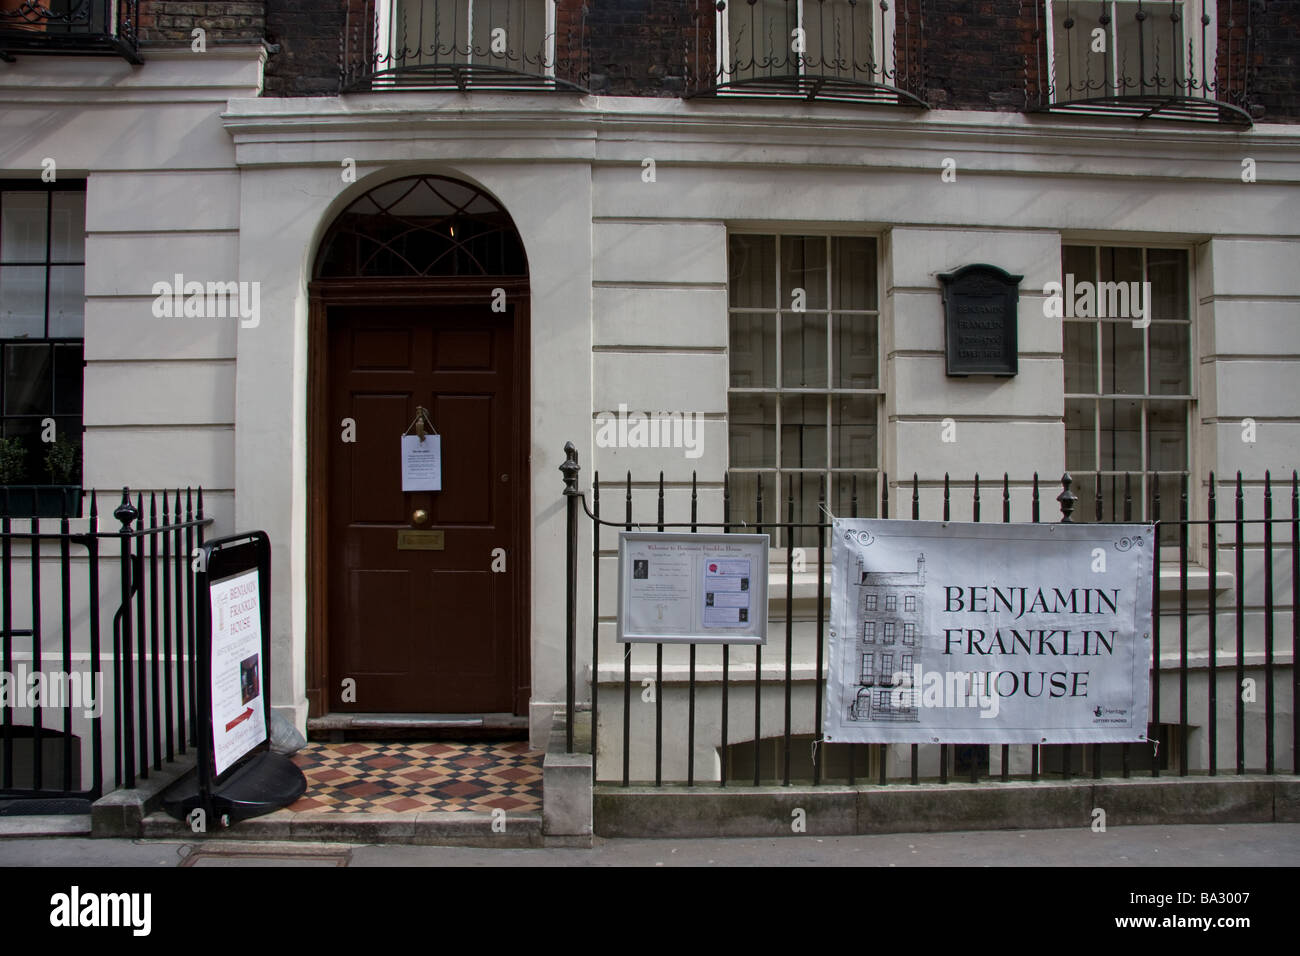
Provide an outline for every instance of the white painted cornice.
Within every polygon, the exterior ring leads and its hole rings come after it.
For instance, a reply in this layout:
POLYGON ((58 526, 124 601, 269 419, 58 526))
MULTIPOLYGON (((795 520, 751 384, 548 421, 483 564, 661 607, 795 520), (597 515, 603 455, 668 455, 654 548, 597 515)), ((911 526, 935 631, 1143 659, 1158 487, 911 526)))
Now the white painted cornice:
POLYGON ((222 118, 236 142, 240 165, 337 162, 334 149, 321 156, 322 144, 355 146, 357 163, 409 158, 414 143, 442 157, 440 143, 486 160, 562 159, 607 164, 640 163, 647 155, 664 164, 934 169, 950 155, 966 173, 1088 176, 1239 182, 1243 157, 1255 159, 1259 184, 1300 184, 1300 126, 1261 123, 1246 131, 1203 126, 1112 121, 1009 112, 937 110, 918 112, 885 108, 727 100, 527 94, 387 94, 310 98, 231 99, 222 118))

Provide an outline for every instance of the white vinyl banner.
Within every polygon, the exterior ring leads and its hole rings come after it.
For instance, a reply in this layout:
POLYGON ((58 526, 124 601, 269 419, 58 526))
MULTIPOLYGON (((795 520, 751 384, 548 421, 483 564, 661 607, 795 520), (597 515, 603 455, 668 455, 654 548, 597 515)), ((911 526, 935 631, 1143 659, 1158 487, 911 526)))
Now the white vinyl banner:
POLYGON ((830 653, 823 733, 827 742, 1008 744, 1130 742, 1146 740, 1151 656, 1153 527, 1106 524, 992 524, 837 518, 833 524, 830 653))

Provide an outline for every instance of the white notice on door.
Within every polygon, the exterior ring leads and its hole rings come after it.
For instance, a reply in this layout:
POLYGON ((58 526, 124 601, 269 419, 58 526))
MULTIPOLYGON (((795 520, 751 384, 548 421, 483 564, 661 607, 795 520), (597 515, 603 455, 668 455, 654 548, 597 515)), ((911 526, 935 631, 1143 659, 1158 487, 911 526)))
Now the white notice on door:
POLYGON ((441 491, 441 458, 440 435, 426 435, 422 441, 419 435, 402 435, 401 443, 402 492, 425 491, 441 491))

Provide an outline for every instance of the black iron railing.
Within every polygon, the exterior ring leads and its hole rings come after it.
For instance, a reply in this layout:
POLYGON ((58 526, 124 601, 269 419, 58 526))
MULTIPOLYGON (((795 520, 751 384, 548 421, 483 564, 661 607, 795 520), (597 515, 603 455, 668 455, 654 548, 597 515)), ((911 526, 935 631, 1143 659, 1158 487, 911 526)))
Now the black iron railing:
POLYGON ((888 104, 926 108, 922 54, 924 29, 921 0, 786 0, 778 5, 754 0, 720 0, 714 4, 700 4, 695 12, 697 38, 688 54, 688 96, 739 96, 888 104))
POLYGON ((141 63, 138 41, 138 0, 4 0, 0 0, 0 60, 13 62, 14 54, 60 54, 121 56, 133 64, 141 63))
POLYGON ((1204 122, 1239 127, 1252 126, 1250 107, 1251 48, 1253 37, 1251 3, 1247 0, 1055 0, 1049 5, 1035 3, 1035 36, 1038 40, 1037 57, 1026 74, 1029 111, 1204 122))
MULTIPOLYGON (((1119 774, 1126 778, 1136 772, 1219 773, 1221 720, 1232 719, 1236 737, 1230 758, 1236 772, 1276 773, 1278 714, 1291 713, 1290 770, 1300 774, 1300 684, 1294 664, 1300 645, 1300 616, 1291 612, 1295 594, 1300 594, 1300 479, 1293 470, 1289 483, 1289 516, 1275 516, 1275 484, 1267 471, 1262 481, 1246 483, 1239 472, 1231 488, 1231 516, 1220 516, 1219 482, 1211 472, 1206 487, 1204 519, 1194 519, 1187 474, 1183 474, 1174 518, 1156 480, 1150 480, 1149 521, 1176 527, 1177 593, 1161 588, 1161 561, 1153 565, 1153 662, 1149 739, 1159 743, 1154 752, 1129 745, 1001 745, 1000 781, 1012 779, 1012 749, 1026 777, 1119 774), (1235 704, 1228 719, 1218 689, 1226 648, 1234 648, 1235 704), (1195 610, 1188 605, 1193 552, 1204 553, 1205 595, 1195 610), (1199 617, 1207 635, 1207 661, 1191 668, 1188 638, 1199 617), (1177 680, 1178 723, 1161 723, 1161 700, 1177 680), (1177 617, 1177 659, 1162 641, 1162 619, 1177 617), (1246 518, 1246 492, 1262 495, 1263 517, 1246 518), (1220 595, 1219 573, 1229 561, 1234 566, 1230 597, 1220 595), (1289 577, 1292 599, 1283 605, 1276 600, 1276 581, 1289 577), (1203 731, 1203 758, 1191 759, 1191 731, 1203 731), (1192 713, 1192 672, 1205 704, 1200 714, 1192 713), (1289 662, 1277 659, 1285 627, 1290 629, 1289 662), (1247 555, 1264 585, 1247 584, 1247 555), (1224 634, 1220 614, 1235 611, 1235 626, 1224 634), (1264 648, 1247 660, 1247 645, 1252 638, 1264 648), (1279 704, 1278 681, 1290 683, 1279 704), (1259 532, 1248 542, 1247 528, 1259 532)), ((615 486, 623 501, 622 520, 602 519, 600 474, 592 476, 590 505, 579 487, 578 454, 570 442, 563 466, 568 517, 568 604, 566 701, 572 727, 578 685, 576 619, 578 595, 579 504, 590 521, 592 537, 590 682, 589 697, 597 780, 631 785, 634 669, 654 677, 654 785, 665 783, 663 722, 667 696, 686 711, 685 772, 671 782, 696 784, 698 648, 691 644, 685 670, 684 693, 664 687, 664 644, 655 644, 653 661, 645 661, 643 645, 618 645, 614 651, 622 661, 621 724, 621 768, 600 762, 601 624, 613 620, 600 601, 600 560, 613 556, 611 537, 602 538, 602 528, 775 533, 806 529, 816 536, 815 663, 807 677, 795 677, 793 618, 795 548, 785 549, 785 662, 774 678, 761 646, 754 647, 751 679, 732 680, 732 647, 720 648, 720 785, 726 787, 737 755, 752 765, 752 785, 791 783, 791 756, 796 747, 812 749, 810 781, 866 781, 873 759, 880 785, 903 778, 918 784, 922 755, 938 758, 938 782, 947 783, 951 773, 966 770, 972 783, 989 764, 989 747, 950 742, 910 746, 910 768, 890 767, 889 745, 827 744, 793 734, 791 700, 796 683, 814 683, 811 728, 821 728, 827 643, 826 560, 831 523, 796 523, 793 483, 786 488, 785 521, 765 516, 761 488, 744 528, 738 522, 729 482, 724 479, 722 523, 699 521, 697 481, 691 475, 689 522, 666 522, 664 478, 660 472, 653 520, 634 519, 632 475, 615 486), (752 693, 754 724, 741 744, 731 744, 732 695, 752 693), (764 687, 779 681, 784 694, 784 724, 776 729, 762 725, 764 687), (781 760, 765 758, 775 740, 781 760)), ((1142 511, 1141 475, 1122 476, 1122 505, 1111 512, 1127 523, 1142 511)), ((1072 492, 1073 479, 1066 473, 1057 500, 1063 523, 1090 509, 1072 492)), ((1016 493, 1028 492, 1030 521, 1039 523, 1043 492, 1036 472, 1029 483, 1017 482, 1016 493)), ((1013 485, 1006 473, 997 486, 1001 522, 1011 522, 1013 485)), ((942 520, 955 520, 951 482, 946 474, 942 486, 942 520)), ((914 474, 910 487, 910 519, 921 519, 921 483, 914 474)), ((970 520, 982 521, 981 479, 974 476, 970 520)), ((890 518, 889 480, 882 474, 877 516, 890 518)), ((1097 522, 1109 513, 1097 480, 1091 510, 1097 522)), ((860 515, 856 480, 849 499, 849 517, 860 515)), ((818 500, 818 514, 827 514, 824 478, 818 500)), ((1166 548, 1164 566, 1167 579, 1173 563, 1166 548)))
POLYGON ((387 91, 585 91, 588 75, 585 21, 554 0, 363 0, 358 13, 350 3, 341 45, 341 88, 344 92, 387 91))
POLYGON ((68 512, 57 522, 0 518, 0 666, 12 691, 0 703, 0 797, 90 801, 117 787, 129 788, 185 751, 195 741, 194 644, 196 632, 193 551, 202 544, 206 525, 201 489, 150 494, 147 515, 143 495, 125 490, 113 514, 118 530, 101 530, 97 493, 87 492, 87 520, 75 531, 68 512), (112 746, 111 777, 105 766, 104 746, 112 746))

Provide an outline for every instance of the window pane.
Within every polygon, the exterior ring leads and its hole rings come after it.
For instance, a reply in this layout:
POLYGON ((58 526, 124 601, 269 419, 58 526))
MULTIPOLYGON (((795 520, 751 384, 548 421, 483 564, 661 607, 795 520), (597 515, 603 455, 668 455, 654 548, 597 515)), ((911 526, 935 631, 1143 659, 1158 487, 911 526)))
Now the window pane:
MULTIPOLYGON (((788 496, 793 490, 794 502, 794 522, 804 525, 815 525, 826 519, 820 514, 819 499, 825 474, 795 474, 782 475, 780 511, 780 520, 787 520, 789 512, 788 496)), ((814 527, 795 528, 790 539, 786 544, 793 547, 818 547, 818 529, 814 527)))
MULTIPOLYGON (((878 513, 879 496, 876 476, 872 474, 851 474, 837 473, 833 476, 834 482, 834 494, 832 498, 831 510, 837 516, 860 517, 875 517, 878 513)), ((891 506, 891 513, 900 514, 894 510, 900 506, 896 503, 891 506)))
POLYGON ((84 333, 84 266, 51 266, 50 271, 50 299, 48 337, 81 337, 84 333))
POLYGON ((1150 95, 1176 92, 1175 84, 1182 81, 1187 48, 1182 39, 1181 3, 1147 3, 1145 7, 1131 0, 1120 0, 1116 5, 1116 34, 1120 67, 1129 82, 1128 86, 1119 90, 1120 95, 1150 95), (1140 9, 1145 17, 1144 21, 1137 20, 1140 9), (1170 14, 1176 14, 1181 18, 1175 23, 1170 14))
POLYGON ((83 376, 83 346, 79 345, 55 345, 54 392, 53 412, 58 415, 82 416, 83 376))
POLYGON ((1141 457, 1141 402, 1137 400, 1121 400, 1111 401, 1101 400, 1100 405, 1101 453, 1100 471, 1136 471, 1143 467, 1141 457))
POLYGON ((1145 359, 1144 354, 1144 329, 1133 327, 1131 321, 1112 322, 1106 321, 1101 323, 1102 338, 1103 392, 1111 394, 1141 394, 1145 391, 1144 386, 1145 359))
POLYGON ((729 410, 728 428, 729 434, 730 464, 731 468, 760 467, 776 467, 775 430, 775 397, 733 394, 728 398, 729 410))
POLYGON ((1151 357, 1150 380, 1152 394, 1190 394, 1190 324, 1152 324, 1149 329, 1151 357))
POLYGON ((1186 250, 1152 249, 1147 252, 1148 270, 1148 279, 1151 283, 1152 312, 1150 317, 1155 320, 1186 320, 1190 318, 1189 301, 1188 255, 1186 250))
POLYGON ((782 367, 781 386, 785 388, 808 387, 825 387, 827 383, 827 316, 823 314, 797 313, 786 312, 782 314, 782 367))
MULTIPOLYGON (((1088 472, 1071 473, 1072 480, 1071 491, 1078 497, 1072 517, 1077 521, 1096 521, 1096 475, 1088 472)), ((1059 502, 1058 507, 1052 511, 1054 516, 1059 515, 1059 502)))
POLYGON ((1079 3, 1068 9, 1065 4, 1057 3, 1053 8, 1053 47, 1055 60, 1054 79, 1057 88, 1054 100, 1058 102, 1106 95, 1109 78, 1108 57, 1101 53, 1092 53, 1091 30, 1097 26, 1097 17, 1084 14, 1079 3), (1065 25, 1068 20, 1072 24, 1068 30, 1065 25))
POLYGON ((26 345, 10 344, 4 348, 4 406, 3 411, 5 415, 48 415, 52 410, 52 373, 51 350, 48 345, 26 345))
POLYGON ((775 365, 776 361, 775 334, 776 319, 774 314, 732 313, 729 318, 730 324, 730 348, 729 352, 730 384, 734 387, 776 387, 775 365))
POLYGON ((85 193, 81 191, 57 191, 52 194, 51 249, 51 262, 84 262, 85 220, 85 193))
POLYGON ((8 191, 0 194, 0 262, 10 263, 25 262, 46 262, 47 193, 43 191, 8 191))
POLYGON ((797 64, 790 49, 791 33, 797 25, 797 5, 789 0, 758 0, 754 3, 728 3, 729 62, 732 70, 732 79, 744 79, 760 76, 783 76, 797 72, 797 64))
POLYGON ((1097 374, 1097 327, 1095 323, 1067 322, 1064 325, 1065 392, 1070 393, 1096 393, 1098 389, 1097 374))
POLYGON ((771 236, 753 236, 737 235, 731 237, 729 261, 730 283, 730 306, 734 308, 762 308, 773 309, 777 308, 775 285, 775 238, 771 236))
POLYGON ((852 77, 867 80, 872 64, 874 4, 860 0, 851 4, 845 0, 822 0, 816 3, 805 2, 803 23, 807 39, 805 60, 808 71, 821 74, 852 77))
POLYGON ((875 316, 853 315, 835 315, 833 319, 832 336, 832 357, 834 373, 833 388, 878 388, 878 345, 877 322, 875 316))
POLYGON ((781 287, 784 300, 782 308, 790 308, 797 303, 799 290, 803 291, 804 308, 811 310, 823 310, 827 308, 827 238, 822 236, 804 237, 783 237, 781 247, 781 287))
POLYGON ((1101 269, 1100 282, 1139 282, 1143 281, 1142 264, 1142 250, 1137 248, 1121 247, 1106 247, 1101 250, 1101 269))
POLYGON ((1097 467, 1095 447, 1096 402, 1092 400, 1066 400, 1065 406, 1066 450, 1066 468, 1071 471, 1095 471, 1097 467))
POLYGON ((1095 282, 1095 248, 1088 246, 1064 246, 1062 250, 1062 259, 1063 273, 1062 280, 1063 288, 1068 288, 1068 282, 1065 276, 1072 276, 1076 284, 1083 281, 1095 282))
POLYGON ((874 239, 850 237, 833 237, 832 242, 832 259, 833 263, 831 308, 843 310, 873 310, 877 308, 876 271, 876 243, 874 239))
POLYGON ((875 396, 851 395, 843 395, 832 398, 833 455, 832 468, 870 468, 877 466, 877 428, 875 396))
POLYGON ((782 396, 781 461, 782 467, 826 468, 827 410, 827 399, 825 395, 807 396, 782 396))
POLYGON ((9 338, 43 337, 45 333, 44 311, 46 270, 44 266, 0 266, 0 339, 9 338))
POLYGON ((473 0, 472 11, 474 42, 474 61, 539 74, 545 74, 545 7, 535 0, 473 0), (505 53, 493 53, 493 31, 497 29, 504 30, 505 53))
MULTIPOLYGON (((784 520, 784 516, 778 517, 779 504, 776 492, 776 475, 772 473, 734 473, 729 476, 730 518, 732 529, 754 532, 759 519, 757 493, 761 484, 762 492, 762 520, 769 523, 784 520), (743 523, 750 527, 740 527, 743 523)), ((779 546, 777 535, 773 533, 772 546, 779 546)))
POLYGON ((1187 437, 1187 423, 1188 407, 1184 402, 1148 402, 1147 426, 1148 430, 1148 469, 1159 471, 1186 471, 1188 460, 1187 437))
MULTIPOLYGON (((18 470, 18 475, 11 480, 10 484, 36 484, 42 481, 43 462, 41 460, 40 424, 38 419, 8 419, 3 422, 4 438, 18 439, 24 451, 18 470)), ((12 505, 19 506, 19 502, 11 500, 12 505)))
POLYGON ((466 53, 468 46, 468 6, 465 0, 403 0, 397 5, 396 13, 391 29, 395 60, 388 67, 411 66, 426 63, 466 62, 466 53))

